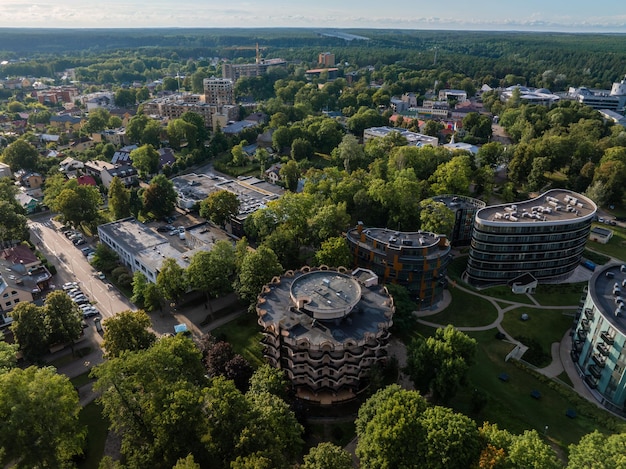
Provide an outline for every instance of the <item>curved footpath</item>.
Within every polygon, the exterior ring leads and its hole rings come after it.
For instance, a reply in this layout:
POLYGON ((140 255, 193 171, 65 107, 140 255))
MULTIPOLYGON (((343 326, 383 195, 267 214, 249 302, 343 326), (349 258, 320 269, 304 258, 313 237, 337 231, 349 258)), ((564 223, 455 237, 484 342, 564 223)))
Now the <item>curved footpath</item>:
MULTIPOLYGON (((530 304, 494 298, 476 291, 468 289, 456 283, 454 287, 464 292, 481 298, 489 302, 496 308, 497 318, 491 323, 485 326, 457 327, 458 330, 466 332, 486 331, 492 329, 496 329, 505 336, 505 340, 516 346, 508 358, 521 359, 528 348, 520 342, 511 337, 501 324, 505 313, 520 307, 547 310, 568 310, 577 309, 579 306, 544 306, 538 303, 530 294, 526 295, 534 304, 530 304)), ((550 365, 535 370, 550 378, 555 378, 565 370, 576 392, 599 407, 604 409, 584 383, 577 370, 570 356, 571 344, 571 337, 568 329, 560 342, 553 343, 551 349, 552 360, 550 365)), ((435 315, 441 312, 449 306, 451 301, 451 293, 445 289, 443 298, 434 309, 414 312, 420 324, 435 328, 445 327, 445 325, 435 323, 422 318, 435 315)))

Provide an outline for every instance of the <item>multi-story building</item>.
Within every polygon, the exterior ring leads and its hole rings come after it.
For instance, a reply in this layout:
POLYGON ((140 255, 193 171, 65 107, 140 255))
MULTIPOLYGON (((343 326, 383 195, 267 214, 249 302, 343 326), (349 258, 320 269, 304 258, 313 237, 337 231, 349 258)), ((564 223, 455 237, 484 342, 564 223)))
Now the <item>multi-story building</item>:
POLYGON ((335 64, 335 54, 328 52, 324 52, 319 54, 318 59, 318 64, 322 65, 326 67, 333 67, 335 64))
POLYGON ((396 132, 405 137, 409 146, 417 146, 417 147, 426 145, 437 146, 439 145, 438 137, 430 136, 409 131, 409 130, 397 127, 391 127, 386 126, 382 127, 373 127, 364 130, 364 143, 374 138, 380 138, 384 137, 392 132, 396 132))
POLYGON ((444 89, 439 91, 438 97, 440 101, 446 101, 449 99, 454 99, 460 103, 464 102, 468 99, 467 96, 467 92, 463 90, 449 89, 444 89))
POLYGON ((428 308, 437 302, 441 298, 446 282, 445 278, 447 266, 451 259, 451 248, 446 236, 422 231, 414 232, 400 232, 384 228, 365 228, 360 222, 355 229, 348 230, 346 237, 356 265, 371 270, 385 283, 395 283, 405 286, 413 297, 420 300, 420 308, 428 308))
POLYGON ((455 213, 455 222, 450 239, 451 245, 457 247, 470 245, 475 216, 477 211, 485 207, 486 203, 478 199, 459 195, 441 195, 433 197, 433 200, 444 204, 455 213))
POLYGON ((578 320, 573 331, 571 355, 578 368, 579 372, 596 398, 609 409, 626 415, 626 307, 624 307, 624 296, 626 296, 626 265, 610 264, 604 268, 596 270, 589 282, 583 304, 578 314, 578 320))
POLYGON ((211 77, 203 79, 203 86, 206 103, 220 108, 225 105, 230 105, 234 104, 234 90, 232 79, 211 77))
POLYGON ((568 277, 580 263, 592 222, 597 210, 595 203, 587 197, 568 190, 560 189, 553 189, 534 199, 516 203, 484 207, 476 213, 466 273, 469 282, 476 285, 505 283, 525 273, 530 273, 540 281, 554 281, 568 277))
POLYGON ((358 269, 351 274, 343 269, 335 271, 324 268, 314 269, 305 267, 296 271, 288 271, 265 286, 259 295, 256 307, 259 325, 263 327, 264 354, 270 364, 285 371, 295 390, 296 396, 309 402, 324 404, 332 404, 352 399, 367 386, 367 375, 373 365, 386 359, 386 351, 392 319, 395 310, 393 299, 384 287, 378 285, 376 275, 370 271, 358 269))
POLYGON ((203 99, 201 95, 177 94, 151 100, 143 104, 143 112, 147 115, 163 117, 169 120, 180 118, 186 112, 193 112, 201 115, 204 120, 206 127, 213 127, 213 115, 218 112, 217 106, 208 104, 201 101, 203 99))
POLYGON ((234 83, 241 77, 257 77, 266 74, 270 67, 277 67, 286 68, 287 64, 285 60, 280 58, 268 59, 263 59, 257 58, 256 63, 246 64, 238 64, 226 63, 222 65, 223 78, 232 80, 234 83))

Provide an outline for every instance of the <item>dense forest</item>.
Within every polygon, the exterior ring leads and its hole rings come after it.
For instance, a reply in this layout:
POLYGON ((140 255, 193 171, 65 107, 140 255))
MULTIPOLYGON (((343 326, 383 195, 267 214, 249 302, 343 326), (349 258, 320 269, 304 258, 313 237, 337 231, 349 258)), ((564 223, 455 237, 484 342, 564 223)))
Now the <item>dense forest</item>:
MULTIPOLYGON (((550 87, 554 91, 566 86, 607 87, 624 73, 623 65, 626 61, 626 36, 613 34, 594 34, 384 30, 359 30, 349 31, 367 39, 349 41, 327 35, 333 31, 297 29, 179 29, 113 30, 0 29, 0 60, 15 60, 0 69, 2 75, 51 76, 69 67, 87 67, 128 53, 160 63, 170 60, 177 63, 209 57, 246 60, 254 59, 254 45, 258 43, 265 57, 281 57, 291 61, 314 62, 321 50, 332 49, 339 62, 354 67, 397 64, 409 70, 433 69, 463 75, 477 81, 495 86, 508 75, 525 85, 550 87), (544 71, 551 71, 553 78, 545 82, 544 71)), ((147 70, 158 68, 146 64, 147 70)))

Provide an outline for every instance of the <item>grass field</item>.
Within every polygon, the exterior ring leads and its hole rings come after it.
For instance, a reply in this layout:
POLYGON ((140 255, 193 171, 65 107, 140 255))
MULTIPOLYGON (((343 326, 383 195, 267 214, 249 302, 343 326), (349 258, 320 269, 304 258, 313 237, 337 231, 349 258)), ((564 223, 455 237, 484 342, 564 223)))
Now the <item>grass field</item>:
POLYGON ((587 242, 587 248, 598 252, 621 260, 626 262, 626 230, 620 227, 610 226, 594 223, 593 226, 598 226, 603 228, 607 228, 613 231, 613 236, 607 244, 601 244, 596 242, 590 241, 587 242))
POLYGON ((255 314, 245 313, 236 319, 212 331, 212 335, 221 340, 225 340, 231 344, 235 352, 241 355, 250 362, 253 367, 257 367, 264 363, 262 355, 262 346, 260 342, 262 338, 261 329, 257 322, 257 317, 255 314))
POLYGON ((430 322, 438 323, 443 325, 452 324, 458 327, 469 326, 483 326, 488 325, 497 319, 497 311, 488 301, 458 289, 451 288, 452 300, 450 305, 443 312, 426 318, 430 322))
POLYGON ((582 295, 587 282, 582 282, 583 283, 548 284, 538 285, 536 292, 532 295, 538 303, 544 306, 572 306, 576 308, 582 295))
POLYGON ((532 300, 528 296, 524 294, 516 294, 512 292, 511 287, 504 285, 500 285, 482 290, 481 293, 496 299, 500 299, 520 303, 529 304, 533 304, 532 300))
POLYGON ((84 458, 77 462, 78 469, 90 469, 97 468, 103 455, 106 440, 108 433, 108 421, 102 416, 101 407, 94 401, 83 408, 79 415, 79 424, 86 425, 88 430, 84 455, 84 458))
POLYGON ((521 336, 532 338, 538 342, 546 353, 550 355, 551 344, 560 341, 567 330, 572 326, 573 316, 564 315, 562 310, 542 310, 538 309, 522 307, 506 312, 501 323, 503 327, 512 337, 521 336), (522 314, 528 314, 529 319, 525 321, 520 320, 522 314))
POLYGON ((465 413, 473 418, 480 424, 484 421, 494 423, 514 433, 521 433, 525 430, 534 429, 543 434, 546 424, 549 428, 548 436, 551 441, 565 449, 571 443, 577 443, 581 437, 597 428, 600 432, 611 433, 614 425, 618 425, 624 431, 626 424, 613 418, 607 413, 584 401, 576 395, 566 397, 554 387, 560 386, 545 379, 539 379, 524 369, 517 366, 512 362, 505 362, 504 358, 513 345, 495 339, 493 330, 468 334, 478 341, 477 359, 470 371, 469 386, 462 390, 450 405, 456 410, 465 413), (487 397, 487 405, 477 413, 472 410, 472 394, 474 390, 481 390, 487 397), (573 420, 564 415, 569 408, 575 409, 579 416, 573 420), (534 389, 541 393, 541 399, 534 399, 529 395, 534 389), (504 372, 510 377, 505 383, 499 379, 499 375, 504 372), (602 425, 603 418, 612 421, 612 425, 602 425))

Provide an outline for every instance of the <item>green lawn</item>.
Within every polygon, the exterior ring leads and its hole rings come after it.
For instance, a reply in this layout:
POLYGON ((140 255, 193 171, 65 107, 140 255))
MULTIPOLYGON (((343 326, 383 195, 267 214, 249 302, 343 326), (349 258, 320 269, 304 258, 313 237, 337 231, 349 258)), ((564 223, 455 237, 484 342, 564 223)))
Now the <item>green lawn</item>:
POLYGON ((550 354, 551 344, 560 341, 567 330, 572 326, 573 316, 565 316, 561 310, 544 310, 520 307, 505 313, 501 326, 513 337, 523 336, 531 338, 537 341, 545 352, 550 354), (523 321, 520 319, 522 314, 529 314, 529 320, 523 321))
POLYGON ((451 303, 445 310, 438 314, 424 318, 428 321, 444 325, 452 324, 458 327, 471 326, 481 326, 488 325, 497 319, 497 313, 494 307, 487 301, 476 296, 454 288, 450 286, 450 291, 452 295, 452 299, 451 303))
POLYGON ((465 413, 475 419, 479 425, 486 420, 514 433, 519 433, 532 428, 543 434, 546 424, 549 428, 548 436, 554 443, 564 448, 573 443, 577 443, 581 437, 597 428, 600 432, 611 433, 617 424, 622 432, 626 428, 626 424, 616 419, 574 394, 565 396, 558 389, 558 385, 546 379, 539 379, 532 374, 510 362, 505 362, 504 357, 512 348, 511 344, 495 339, 495 330, 468 334, 478 341, 477 361, 470 371, 469 384, 450 404, 455 410, 465 413), (474 389, 484 392, 488 399, 486 406, 477 414, 472 411, 471 395, 474 389), (574 420, 566 417, 565 412, 570 408, 575 409, 578 415, 574 420), (530 396, 532 390, 538 390, 542 395, 538 401, 530 396), (506 383, 497 377, 504 372, 510 377, 506 383), (612 422, 604 426, 603 422, 612 422))
POLYGON ((609 256, 614 257, 623 261, 626 261, 626 230, 622 228, 614 226, 608 226, 604 224, 599 224, 595 223, 592 225, 610 229, 614 232, 613 236, 607 244, 603 244, 591 241, 587 241, 587 248, 609 256))
POLYGON ((528 304, 533 304, 532 300, 528 296, 524 294, 517 294, 513 293, 510 286, 504 285, 500 285, 481 290, 482 294, 489 296, 495 299, 500 299, 513 302, 528 304))
POLYGON ((461 277, 466 268, 467 264, 468 256, 459 256, 452 260, 447 269, 447 274, 450 279, 457 281, 470 288, 468 285, 461 281, 461 277))
POLYGON ((102 416, 101 407, 94 401, 83 408, 79 415, 79 421, 81 425, 86 425, 88 430, 84 455, 84 459, 82 459, 77 463, 78 469, 88 469, 97 468, 103 455, 106 440, 108 433, 108 421, 102 416))
POLYGON ((263 347, 260 342, 262 338, 261 329, 257 322, 257 315, 249 313, 245 313, 236 319, 212 331, 212 335, 217 338, 229 342, 232 346, 235 352, 243 356, 253 367, 257 367, 264 363, 262 352, 263 347))
POLYGON ((583 282, 579 283, 549 284, 542 284, 538 285, 536 292, 532 295, 538 303, 544 306, 573 306, 575 309, 579 303, 580 299, 583 294, 584 287, 587 286, 587 282, 583 282))

